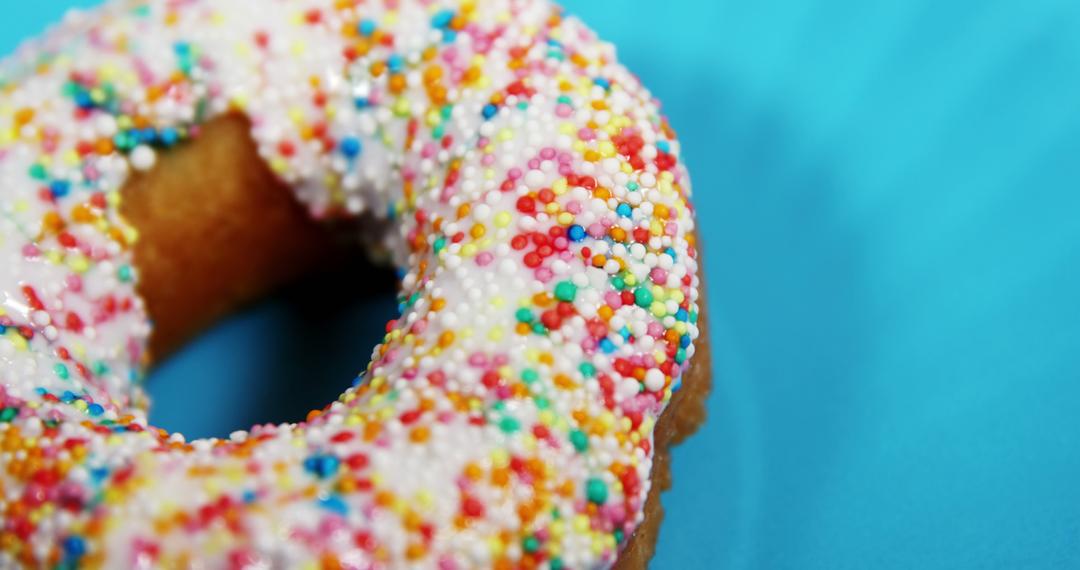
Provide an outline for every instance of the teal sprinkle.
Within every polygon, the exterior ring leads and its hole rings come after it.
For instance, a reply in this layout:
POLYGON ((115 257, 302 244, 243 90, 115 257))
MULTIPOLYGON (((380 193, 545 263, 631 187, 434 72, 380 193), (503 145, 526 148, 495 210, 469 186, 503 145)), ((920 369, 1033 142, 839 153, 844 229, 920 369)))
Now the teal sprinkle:
POLYGON ((57 376, 61 379, 66 380, 69 378, 69 370, 65 365, 61 363, 57 363, 54 367, 54 371, 57 376))
POLYGON ((29 171, 29 175, 34 179, 43 180, 47 178, 47 172, 44 166, 39 163, 35 163, 30 167, 29 171))
POLYGON ((433 244, 433 251, 437 254, 444 248, 446 244, 446 240, 443 236, 437 239, 433 244))
POLYGON ((589 501, 596 504, 601 504, 605 503, 608 497, 608 490, 607 486, 602 480, 595 478, 591 478, 587 481, 586 488, 586 496, 589 501))
POLYGON ((521 377, 524 382, 529 383, 533 383, 539 379, 539 374, 533 369, 526 368, 522 373, 521 377))
POLYGON ((579 452, 583 452, 587 450, 589 446, 588 437, 585 433, 580 430, 574 429, 569 433, 569 439, 574 448, 579 452))
POLYGON ((500 428, 503 432, 508 434, 516 432, 520 429, 520 422, 514 418, 507 416, 502 419, 499 424, 500 428))
POLYGON ((515 316, 518 321, 524 323, 528 323, 533 321, 534 317, 533 313, 527 308, 521 308, 516 311, 515 316))
POLYGON ((18 408, 14 407, 5 407, 0 410, 0 422, 6 423, 10 422, 17 416, 18 412, 18 408))
POLYGON ((652 293, 648 288, 643 286, 636 289, 634 292, 635 301, 637 305, 644 308, 648 308, 652 305, 654 298, 652 293))
POLYGON ((562 281, 556 285, 554 292, 554 296, 561 301, 567 302, 571 302, 576 298, 577 288, 571 281, 562 281))
POLYGON ((122 282, 130 282, 132 278, 132 271, 130 265, 123 265, 117 270, 117 275, 118 279, 122 282))
POLYGON ((587 378, 593 377, 596 373, 596 369, 594 365, 588 362, 583 362, 579 367, 580 372, 587 378))
POLYGON ((528 553, 534 553, 538 551, 540 546, 539 540, 534 536, 530 535, 523 540, 522 545, 523 550, 528 553))
POLYGON ((546 334, 547 330, 545 326, 539 321, 535 321, 532 326, 533 332, 537 334, 546 334))

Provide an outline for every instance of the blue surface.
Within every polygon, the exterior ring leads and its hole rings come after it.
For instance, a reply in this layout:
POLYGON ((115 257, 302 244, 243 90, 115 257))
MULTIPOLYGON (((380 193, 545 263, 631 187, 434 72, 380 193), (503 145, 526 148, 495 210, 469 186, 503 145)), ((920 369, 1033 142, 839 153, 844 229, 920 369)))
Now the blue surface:
MULTIPOLYGON (((708 425, 675 453, 675 488, 663 498, 668 511, 654 568, 896 568, 1080 568, 1080 6, 1076 2, 975 0, 886 2, 851 0, 792 2, 575 0, 567 4, 621 48, 622 57, 665 102, 692 169, 707 250, 716 379, 708 425)), ((350 302, 340 322, 310 322, 303 288, 224 323, 158 372, 151 382, 157 422, 195 435, 226 432, 244 421, 294 419, 301 407, 268 418, 267 401, 308 393, 283 388, 313 348, 333 354, 329 368, 309 374, 336 392, 363 363, 393 302, 386 296, 350 302), (259 401, 240 401, 242 387, 263 380, 280 387, 259 401), (320 347, 304 337, 332 326, 342 346, 320 347)), ((5 8, 0 45, 6 51, 59 15, 66 1, 40 0, 5 8)))

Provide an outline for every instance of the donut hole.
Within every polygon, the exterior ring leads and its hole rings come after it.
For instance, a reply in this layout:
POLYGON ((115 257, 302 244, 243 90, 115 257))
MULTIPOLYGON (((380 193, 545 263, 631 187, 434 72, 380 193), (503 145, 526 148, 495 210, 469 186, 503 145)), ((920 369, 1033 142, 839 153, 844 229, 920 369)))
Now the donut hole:
POLYGON ((265 298, 224 318, 153 367, 146 386, 153 402, 150 418, 154 425, 192 437, 226 437, 229 433, 258 423, 301 422, 310 410, 319 409, 335 399, 348 387, 367 363, 374 345, 382 340, 386 321, 397 316, 396 281, 393 273, 358 256, 341 264, 317 269, 265 298))
POLYGON ((134 174, 122 190, 122 212, 140 235, 133 248, 139 291, 153 325, 149 346, 151 421, 159 427, 184 433, 187 437, 218 436, 259 423, 303 420, 307 412, 334 400, 366 366, 373 347, 382 337, 386 321, 395 316, 395 279, 390 269, 368 262, 356 236, 384 230, 373 219, 361 217, 350 222, 313 220, 291 191, 267 168, 250 136, 251 124, 241 115, 228 115, 205 124, 191 141, 159 154, 153 168, 134 174))

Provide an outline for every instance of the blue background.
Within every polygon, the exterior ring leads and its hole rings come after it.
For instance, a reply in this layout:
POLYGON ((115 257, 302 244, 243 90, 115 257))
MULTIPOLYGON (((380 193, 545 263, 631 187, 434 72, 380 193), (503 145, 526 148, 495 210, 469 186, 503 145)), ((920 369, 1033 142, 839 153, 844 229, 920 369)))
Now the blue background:
MULTIPOLYGON (((620 47, 622 57, 662 99, 685 144, 706 244, 715 372, 708 426, 675 452, 675 489, 664 496, 667 513, 654 568, 1080 568, 1080 4, 1070 1, 683 1, 573 0, 566 4, 620 47)), ((157 398, 154 421, 192 435, 222 434, 255 421, 296 419, 340 390, 364 363, 383 321, 394 313, 391 294, 339 300, 340 319, 311 316, 328 306, 310 280, 220 325, 158 371, 149 385, 157 398), (315 355, 330 355, 324 366, 314 367, 315 355)), ((6 52, 76 1, 4 2, 0 46, 6 52)))

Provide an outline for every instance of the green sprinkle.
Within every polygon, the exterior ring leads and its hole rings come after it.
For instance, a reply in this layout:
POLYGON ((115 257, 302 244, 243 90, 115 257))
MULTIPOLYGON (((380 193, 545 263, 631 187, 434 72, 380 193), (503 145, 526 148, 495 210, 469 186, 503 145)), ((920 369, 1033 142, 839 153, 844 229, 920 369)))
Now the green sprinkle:
POLYGON ((34 178, 39 180, 43 180, 47 178, 47 172, 44 166, 39 163, 35 163, 30 167, 29 172, 30 176, 34 178))
POLYGON ((499 424, 500 429, 505 433, 514 433, 520 429, 520 422, 514 418, 507 416, 502 419, 499 424))
POLYGON ((519 308, 516 313, 515 316, 518 321, 524 323, 528 323, 533 321, 534 317, 533 313, 527 308, 519 308))
POLYGON ((446 241, 445 237, 441 237, 436 239, 433 245, 433 251, 437 254, 445 247, 446 241))
POLYGON ((582 373, 584 377, 589 378, 593 377, 596 373, 596 369, 594 365, 588 362, 583 362, 579 367, 580 372, 582 373))
POLYGON ((648 288, 643 286, 636 289, 634 292, 635 301, 638 306, 644 308, 649 308, 654 300, 653 294, 649 290, 648 288))
POLYGON ((625 288, 625 282, 622 277, 617 276, 611 279, 612 286, 617 290, 620 291, 625 288))
POLYGON ((681 348, 676 351, 675 359, 676 363, 681 364, 685 361, 687 357, 685 349, 681 348))
POLYGON ((587 450, 589 445, 588 436, 580 430, 575 429, 570 432, 569 437, 571 443, 578 452, 583 452, 587 450))
POLYGON ((62 379, 67 380, 69 377, 69 370, 65 365, 61 363, 54 364, 54 371, 57 376, 62 379))
POLYGON ((572 302, 576 296, 577 288, 571 281, 562 281, 556 285, 554 293, 555 297, 561 301, 568 302, 572 302))
POLYGON ((122 265, 118 270, 117 275, 118 279, 122 282, 127 282, 131 281, 132 277, 132 271, 130 265, 122 265))
POLYGON ((534 536, 530 535, 523 540, 522 545, 523 550, 528 553, 534 553, 538 551, 540 546, 539 540, 534 536))
POLYGON ((601 504, 605 503, 608 497, 608 490, 607 486, 601 479, 591 478, 587 481, 586 488, 586 495, 589 501, 596 504, 601 504))
POLYGON ((564 567, 564 563, 560 557, 554 557, 550 559, 549 564, 551 570, 562 570, 564 567))
POLYGON ((5 423, 10 422, 15 418, 18 413, 18 408, 14 407, 6 407, 0 410, 0 421, 5 423))
POLYGON ((536 381, 539 379, 539 375, 536 370, 530 368, 526 368, 521 375, 522 380, 527 383, 531 383, 536 381))

